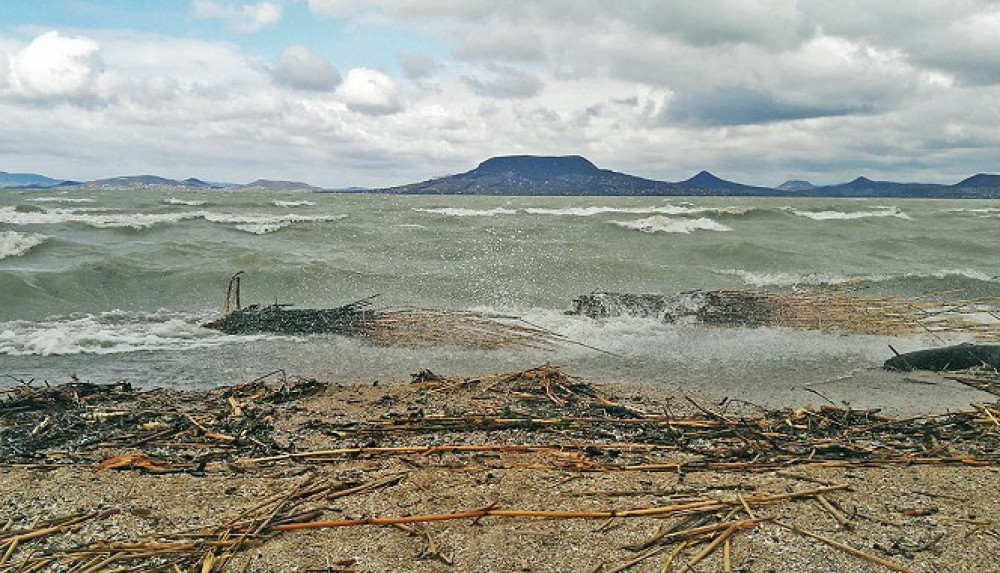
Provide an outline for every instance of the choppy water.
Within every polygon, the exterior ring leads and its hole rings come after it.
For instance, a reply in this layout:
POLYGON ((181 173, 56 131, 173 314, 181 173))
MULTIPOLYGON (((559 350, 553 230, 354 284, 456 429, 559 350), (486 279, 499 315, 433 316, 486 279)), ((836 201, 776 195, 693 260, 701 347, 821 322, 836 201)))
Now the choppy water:
MULTIPOLYGON (((528 198, 270 194, 211 191, 176 193, 95 191, 0 190, 0 377, 0 385, 28 379, 66 381, 72 373, 90 381, 129 381, 140 385, 205 386, 245 381, 280 368, 295 375, 352 379, 403 378, 422 367, 445 373, 483 373, 553 361, 590 380, 617 380, 710 391, 762 403, 816 399, 805 387, 821 388, 831 398, 905 406, 912 391, 904 380, 856 370, 879 365, 891 344, 903 351, 928 345, 928 339, 833 335, 780 329, 723 329, 664 325, 641 319, 594 320, 562 315, 574 297, 594 290, 669 293, 701 288, 786 288, 861 279, 869 281, 871 291, 906 296, 953 290, 969 297, 999 296, 1000 286, 1000 205, 991 201, 715 198, 528 198), (446 347, 419 350, 375 347, 344 337, 226 336, 197 326, 219 312, 228 276, 244 269, 243 302, 290 302, 302 307, 330 307, 380 293, 383 306, 492 310, 516 314, 579 341, 624 355, 621 359, 576 346, 552 351, 475 351, 446 347)), ((981 396, 959 387, 952 389, 958 404, 981 396)))

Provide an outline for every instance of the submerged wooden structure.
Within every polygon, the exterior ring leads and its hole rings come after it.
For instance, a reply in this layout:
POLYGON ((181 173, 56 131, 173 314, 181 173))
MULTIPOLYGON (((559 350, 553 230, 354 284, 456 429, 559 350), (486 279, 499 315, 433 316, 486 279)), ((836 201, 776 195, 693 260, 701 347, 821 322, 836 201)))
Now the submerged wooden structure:
POLYGON ((315 334, 335 334, 362 337, 380 344, 411 346, 451 345, 487 349, 514 348, 551 348, 560 344, 578 344, 554 332, 528 323, 516 316, 470 311, 422 309, 375 309, 373 303, 379 294, 334 308, 324 309, 296 309, 287 304, 241 306, 240 293, 241 271, 231 278, 227 288, 222 317, 202 325, 229 334, 270 333, 292 335, 315 334))
POLYGON ((666 323, 697 323, 714 326, 739 327, 784 327, 840 333, 896 336, 923 333, 937 336, 960 335, 984 342, 1000 341, 1000 298, 952 299, 945 292, 918 298, 860 296, 847 285, 778 293, 750 290, 719 290, 695 291, 673 295, 596 292, 576 298, 568 313, 599 318, 626 316, 653 318, 666 323))

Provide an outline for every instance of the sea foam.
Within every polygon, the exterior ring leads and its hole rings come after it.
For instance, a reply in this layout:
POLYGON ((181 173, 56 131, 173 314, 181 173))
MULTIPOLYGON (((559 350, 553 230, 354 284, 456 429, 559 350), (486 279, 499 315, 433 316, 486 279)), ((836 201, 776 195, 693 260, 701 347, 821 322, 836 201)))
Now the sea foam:
POLYGON ((286 207, 309 206, 314 206, 315 202, 305 200, 291 201, 273 200, 272 204, 279 207, 286 207))
POLYGON ((420 212, 459 217, 470 217, 481 216, 490 217, 500 215, 515 215, 518 211, 511 209, 499 208, 487 209, 483 210, 462 208, 416 208, 415 211, 420 212))
POLYGON ((121 228, 144 229, 163 224, 173 224, 188 220, 202 219, 212 223, 230 224, 243 231, 255 234, 263 234, 270 233, 295 223, 336 221, 347 217, 343 214, 327 216, 321 215, 303 215, 291 213, 280 215, 257 215, 222 213, 207 211, 192 211, 180 213, 119 213, 97 212, 81 209, 64 209, 60 208, 39 212, 35 211, 27 212, 18 211, 10 207, 0 208, 0 223, 19 225, 34 225, 76 223, 84 224, 97 228, 121 228))
POLYGON ((0 232, 0 260, 10 257, 17 257, 23 255, 33 248, 43 243, 51 237, 45 235, 30 233, 20 233, 12 231, 0 232))
POLYGON ((194 206, 202 206, 206 204, 206 201, 200 200, 187 200, 176 198, 171 198, 164 200, 165 204, 175 205, 194 206))
POLYGON ((144 351, 171 351, 220 346, 224 344, 247 341, 247 337, 232 337, 201 327, 199 316, 162 311, 154 313, 135 313, 115 310, 97 314, 78 314, 62 317, 54 317, 41 322, 15 321, 0 324, 0 355, 21 356, 35 355, 40 356, 83 354, 114 354, 144 351))
POLYGON ((660 215, 655 215, 647 218, 629 221, 611 221, 617 226, 649 233, 664 233, 687 234, 701 230, 726 232, 732 229, 710 218, 705 217, 694 219, 673 218, 660 215))
POLYGON ((702 207, 671 205, 639 207, 621 207, 601 206, 554 208, 525 208, 524 211, 529 214, 540 215, 569 216, 586 217, 609 213, 616 214, 657 215, 693 215, 709 213, 720 214, 741 215, 747 213, 753 209, 738 207, 702 207))
POLYGON ((795 215, 819 221, 836 220, 850 220, 870 218, 874 218, 893 217, 903 219, 912 219, 909 216, 896 206, 887 206, 863 211, 851 211, 851 212, 832 210, 814 211, 798 209, 790 207, 784 207, 785 210, 795 215))

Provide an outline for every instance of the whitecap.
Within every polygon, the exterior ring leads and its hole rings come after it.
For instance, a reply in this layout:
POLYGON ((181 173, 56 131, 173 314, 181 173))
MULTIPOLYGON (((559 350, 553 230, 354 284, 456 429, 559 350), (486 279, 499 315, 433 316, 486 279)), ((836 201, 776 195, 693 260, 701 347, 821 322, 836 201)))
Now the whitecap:
POLYGON ((876 283, 883 283, 901 279, 905 280, 934 279, 943 280, 956 277, 985 282, 1000 282, 1000 277, 972 269, 945 269, 933 272, 893 274, 855 275, 850 276, 834 274, 819 273, 769 272, 756 272, 737 269, 716 271, 720 274, 738 276, 746 285, 757 288, 771 286, 783 287, 832 285, 863 282, 876 283))
POLYGON ((115 310, 97 314, 77 314, 61 317, 53 317, 40 322, 14 321, 0 324, 0 355, 21 356, 45 356, 87 354, 103 355, 147 351, 173 351, 220 346, 264 337, 234 337, 201 327, 202 316, 165 311, 143 313, 115 310))
POLYGON ((144 229, 160 224, 176 223, 187 220, 202 219, 212 223, 231 224, 244 231, 259 234, 269 233, 295 223, 308 222, 323 222, 339 220, 347 216, 343 214, 331 216, 290 214, 278 215, 249 215, 211 212, 207 211, 192 211, 180 213, 97 213, 79 209, 54 209, 42 212, 20 212, 6 206, 0 209, 0 223, 23 225, 78 223, 86 224, 98 228, 123 228, 144 229))
POLYGON ((489 217, 500 215, 515 215, 518 211, 510 209, 497 207, 499 208, 481 210, 461 208, 415 208, 414 211, 436 214, 460 217, 484 216, 489 217))
POLYGON ((840 284, 862 280, 871 280, 873 277, 851 277, 821 273, 768 272, 757 272, 735 269, 730 269, 717 272, 721 274, 738 276, 744 284, 758 288, 768 286, 779 286, 786 287, 804 285, 815 286, 840 284))
POLYGON ((600 206, 556 208, 526 208, 525 212, 529 214, 542 215, 587 217, 596 215, 612 213, 634 214, 638 215, 647 214, 652 215, 656 214, 669 215, 695 215, 707 213, 741 215, 750 212, 753 208, 731 207, 704 207, 669 205, 661 206, 639 207, 622 207, 600 206))
POLYGON ((819 221, 836 220, 850 220, 872 218, 893 217, 903 219, 912 219, 898 207, 892 206, 880 207, 870 210, 849 212, 833 210, 814 211, 804 210, 788 207, 782 208, 786 211, 790 212, 795 215, 819 221))
POLYGON ((95 199, 90 198, 60 197, 34 197, 27 199, 27 201, 41 203, 95 203, 95 199))
POLYGON ((280 207, 287 207, 310 206, 314 206, 315 202, 305 200, 293 201, 289 201, 276 200, 272 201, 273 205, 280 207))
POLYGON ((30 233, 20 233, 12 231, 0 232, 0 260, 10 257, 17 257, 23 255, 33 248, 43 243, 51 237, 45 235, 30 233))
POLYGON ((97 213, 80 209, 64 209, 59 208, 41 212, 21 212, 10 210, 0 209, 0 222, 17 225, 29 225, 75 223, 81 223, 100 228, 128 228, 141 229, 164 223, 174 223, 187 219, 198 217, 195 213, 152 214, 138 213, 97 213))
POLYGON ((660 215, 656 215, 647 218, 629 221, 611 221, 614 225, 649 233, 654 233, 658 232, 687 234, 700 230, 726 232, 732 229, 710 218, 705 217, 694 219, 685 219, 673 218, 660 215))
POLYGON ((272 233, 295 223, 312 222, 327 222, 341 220, 347 217, 346 213, 332 216, 291 214, 279 215, 245 215, 214 213, 203 213, 204 219, 212 223, 229 224, 242 231, 259 235, 272 233))
POLYGON ((165 200, 164 199, 164 203, 172 205, 197 206, 201 206, 206 204, 206 201, 200 200, 187 200, 176 198, 170 198, 165 200))

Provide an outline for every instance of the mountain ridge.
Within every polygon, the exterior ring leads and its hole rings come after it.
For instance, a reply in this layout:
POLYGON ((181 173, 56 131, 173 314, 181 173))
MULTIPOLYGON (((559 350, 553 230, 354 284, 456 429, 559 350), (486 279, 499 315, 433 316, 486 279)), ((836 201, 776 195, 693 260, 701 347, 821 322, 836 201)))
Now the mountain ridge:
POLYGON ((66 186, 127 191, 144 189, 183 190, 212 189, 242 191, 369 193, 398 194, 568 196, 718 196, 970 198, 1000 199, 1000 174, 978 173, 953 184, 881 181, 862 176, 844 183, 817 186, 802 180, 791 180, 774 187, 753 186, 721 178, 704 169, 686 180, 674 182, 651 179, 601 168, 581 155, 550 156, 509 155, 490 157, 468 171, 408 184, 374 189, 353 187, 326 189, 297 181, 280 181, 261 179, 246 184, 212 183, 193 177, 181 181, 152 175, 123 176, 80 182, 56 179, 40 174, 0 172, 0 188, 50 189, 66 186))

